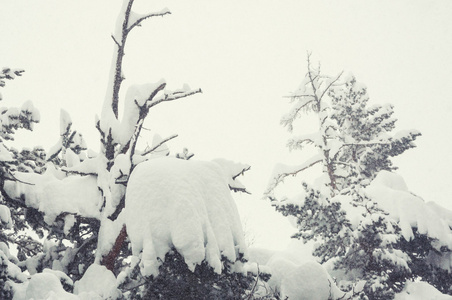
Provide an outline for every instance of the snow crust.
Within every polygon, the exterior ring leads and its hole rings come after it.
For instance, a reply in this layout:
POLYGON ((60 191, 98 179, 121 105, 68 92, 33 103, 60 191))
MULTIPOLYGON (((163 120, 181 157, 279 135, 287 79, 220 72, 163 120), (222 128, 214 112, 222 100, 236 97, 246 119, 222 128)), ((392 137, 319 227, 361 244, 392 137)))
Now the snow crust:
POLYGON ((204 260, 219 274, 222 269, 221 257, 223 256, 233 262, 237 260, 240 252, 246 255, 247 250, 237 209, 228 187, 227 175, 217 163, 207 162, 161 157, 139 164, 130 176, 126 197, 124 213, 127 230, 132 246, 133 255, 141 258, 140 267, 143 275, 157 275, 159 266, 167 253, 173 246, 183 256, 188 267, 192 270, 204 260))

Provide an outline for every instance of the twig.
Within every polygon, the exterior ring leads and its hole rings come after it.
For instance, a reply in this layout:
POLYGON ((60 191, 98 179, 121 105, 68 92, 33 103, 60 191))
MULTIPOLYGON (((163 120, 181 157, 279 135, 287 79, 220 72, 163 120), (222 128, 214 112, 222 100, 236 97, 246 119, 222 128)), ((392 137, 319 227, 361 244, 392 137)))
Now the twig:
POLYGON ((148 150, 142 154, 140 155, 144 156, 154 151, 160 147, 161 146, 168 141, 173 139, 179 136, 176 134, 171 136, 167 138, 166 138, 149 150, 148 150))
POLYGON ((166 93, 165 98, 161 98, 155 101, 150 103, 148 106, 148 108, 150 108, 162 102, 171 101, 186 97, 193 95, 197 93, 202 93, 202 90, 200 89, 196 90, 195 90, 184 93, 179 93, 167 94, 166 93))
POLYGON ((257 264, 258 271, 257 274, 256 278, 255 283, 251 291, 249 297, 248 295, 248 300, 252 299, 251 297, 253 296, 255 289, 259 280, 260 271, 259 269, 259 265, 257 264))
POLYGON ((121 46, 114 36, 112 34, 111 37, 115 43, 118 47, 122 47, 121 46))

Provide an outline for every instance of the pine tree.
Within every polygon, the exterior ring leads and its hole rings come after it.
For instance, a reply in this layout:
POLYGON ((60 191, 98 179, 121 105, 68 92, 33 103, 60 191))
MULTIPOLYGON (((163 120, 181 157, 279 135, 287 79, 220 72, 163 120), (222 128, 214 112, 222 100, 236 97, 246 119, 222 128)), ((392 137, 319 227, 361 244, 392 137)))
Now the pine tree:
POLYGON ((298 166, 285 168, 275 176, 266 193, 278 211, 287 216, 296 216, 298 231, 293 237, 317 241, 313 254, 318 257, 321 263, 333 262, 334 268, 347 274, 340 283, 344 289, 349 290, 353 288, 353 281, 366 280, 362 295, 371 299, 393 299, 395 292, 400 292, 406 280, 413 275, 408 264, 412 261, 408 254, 403 251, 400 243, 403 239, 398 224, 370 198, 366 194, 365 189, 381 170, 396 170, 390 159, 415 146, 413 142, 421 133, 414 131, 406 131, 392 134, 396 121, 393 117, 393 107, 389 105, 383 106, 376 105, 369 107, 367 89, 352 76, 344 78, 342 73, 334 77, 322 75, 319 68, 313 68, 308 55, 308 71, 299 89, 291 95, 291 99, 295 104, 291 111, 281 119, 281 123, 292 133, 296 119, 300 117, 302 112, 316 114, 320 128, 317 133, 290 138, 288 145, 290 149, 302 149, 309 144, 317 149, 318 154, 306 162, 298 166), (296 175, 315 165, 322 165, 322 175, 314 185, 303 183, 303 196, 299 199, 285 199, 279 200, 275 197, 274 190, 286 177, 296 175), (351 220, 352 215, 359 215, 358 219, 351 220))
MULTIPOLYGON (((5 182, 10 181, 19 181, 13 174, 18 169, 27 172, 39 172, 42 165, 42 153, 40 148, 36 148, 32 151, 24 149, 20 152, 5 144, 6 142, 14 140, 14 135, 18 129, 23 129, 32 130, 34 123, 39 123, 39 113, 30 102, 25 102, 20 109, 15 107, 5 108, 1 109, 0 121, 1 125, 0 130, 0 241, 0 295, 2 299, 11 299, 13 295, 11 284, 15 282, 22 282, 26 279, 20 274, 19 261, 9 250, 10 245, 16 245, 18 252, 18 257, 21 258, 31 257, 41 251, 42 247, 41 243, 26 234, 26 231, 32 229, 33 224, 39 233, 41 228, 33 221, 33 211, 27 209, 23 199, 14 199, 8 196, 4 189, 5 182)), ((3 68, 0 74, 0 88, 5 86, 5 79, 11 80, 18 76, 22 76, 23 70, 19 69, 14 70, 9 68, 3 68)))

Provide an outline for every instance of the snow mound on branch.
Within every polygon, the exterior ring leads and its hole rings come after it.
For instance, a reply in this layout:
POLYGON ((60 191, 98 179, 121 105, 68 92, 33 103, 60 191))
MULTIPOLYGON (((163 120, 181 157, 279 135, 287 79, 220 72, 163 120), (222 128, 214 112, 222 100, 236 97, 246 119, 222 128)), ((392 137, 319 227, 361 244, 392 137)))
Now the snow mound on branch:
POLYGON ((95 176, 67 176, 62 172, 48 165, 46 171, 42 176, 41 174, 16 172, 15 176, 20 182, 9 181, 5 182, 4 188, 9 196, 16 199, 20 199, 23 194, 25 198, 26 205, 37 209, 45 214, 44 220, 48 224, 52 224, 56 217, 63 212, 66 212, 86 217, 93 217, 98 218, 100 214, 99 210, 102 198, 97 186, 97 182, 95 176))
POLYGON ((4 143, 0 143, 0 161, 3 162, 9 162, 13 161, 13 158, 10 152, 6 148, 3 144, 4 143))
POLYGON ((5 227, 9 229, 12 228, 13 221, 12 221, 11 217, 11 213, 8 207, 0 204, 0 225, 5 227))
POLYGON ((80 281, 76 282, 74 290, 77 295, 66 292, 60 282, 64 280, 67 284, 72 285, 72 281, 62 272, 47 269, 43 269, 43 273, 34 274, 28 282, 19 284, 12 283, 14 294, 14 300, 27 300, 31 299, 42 300, 91 300, 116 299, 120 297, 120 293, 116 288, 116 277, 108 270, 104 266, 92 265, 88 269, 83 277, 80 281))
POLYGON ((163 79, 155 83, 149 83, 138 85, 133 85, 128 88, 126 94, 125 98, 124 111, 122 121, 117 133, 118 135, 117 137, 122 144, 126 144, 131 138, 135 130, 137 122, 140 117, 140 107, 144 107, 152 94, 157 90, 159 86, 163 85, 165 82, 163 79))
POLYGON ((437 246, 438 250, 443 246, 452 247, 452 231, 449 229, 452 221, 452 212, 444 208, 439 209, 437 204, 429 203, 425 203, 423 199, 409 192, 407 187, 402 177, 394 173, 386 171, 381 171, 366 189, 366 193, 374 201, 396 221, 399 223, 403 237, 408 241, 414 238, 413 228, 417 228, 417 231, 421 234, 425 234, 430 237, 438 240, 437 246))
POLYGON ((333 280, 322 266, 315 262, 309 262, 299 266, 288 270, 281 283, 281 295, 284 300, 285 296, 289 299, 300 299, 319 300, 330 299, 330 295, 339 295, 339 289, 334 284, 333 280))
POLYGON ((222 168, 224 173, 228 176, 228 184, 230 188, 234 191, 240 191, 248 193, 245 186, 236 178, 238 177, 250 169, 250 166, 245 164, 239 163, 235 163, 235 162, 224 159, 214 159, 213 161, 218 164, 222 168))
POLYGON ((429 284, 425 282, 408 282, 405 287, 403 291, 395 296, 394 300, 452 300, 452 296, 443 294, 434 287, 429 284))
POLYGON ((114 274, 104 266, 93 264, 86 270, 84 276, 80 280, 75 283, 74 289, 74 293, 85 297, 79 297, 82 299, 86 298, 87 295, 93 295, 100 296, 99 299, 116 299, 120 297, 120 293, 116 287, 116 278, 114 274))
POLYGON ((25 298, 19 298, 15 296, 14 299, 20 300, 25 299, 56 299, 75 300, 79 297, 66 292, 63 288, 58 277, 51 273, 46 272, 33 275, 30 280, 26 289, 25 298))
POLYGON ((237 209, 229 191, 227 176, 219 165, 215 163, 162 157, 139 164, 132 173, 128 185, 124 213, 127 230, 132 246, 133 255, 141 257, 140 267, 143 275, 158 275, 158 268, 168 251, 173 247, 183 256, 188 267, 193 271, 195 266, 205 260, 217 273, 221 273, 222 265, 221 260, 222 256, 233 262, 239 258, 239 254, 245 254, 247 250, 237 209))
POLYGON ((324 267, 317 262, 308 260, 299 264, 300 259, 292 260, 291 258, 280 255, 276 255, 270 259, 268 264, 272 275, 268 284, 274 290, 279 290, 281 294, 281 299, 301 299, 318 300, 329 299, 330 295, 336 299, 345 295, 335 284, 333 280, 324 267))
POLYGON ((321 265, 316 262, 312 254, 313 243, 304 243, 299 240, 292 240, 284 251, 274 251, 256 248, 250 248, 250 262, 254 262, 261 266, 268 266, 271 276, 268 285, 270 289, 280 292, 281 299, 299 299, 320 300, 327 299, 331 296, 335 299, 348 299, 340 289, 336 285, 326 269, 321 265))
POLYGON ((60 135, 62 135, 69 130, 72 124, 72 120, 68 112, 62 109, 60 111, 60 135))

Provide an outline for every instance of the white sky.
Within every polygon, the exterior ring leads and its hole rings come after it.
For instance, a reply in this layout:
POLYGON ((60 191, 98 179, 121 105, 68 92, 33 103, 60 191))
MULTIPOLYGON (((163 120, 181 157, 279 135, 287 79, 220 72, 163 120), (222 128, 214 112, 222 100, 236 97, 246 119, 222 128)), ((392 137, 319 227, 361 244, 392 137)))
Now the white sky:
MULTIPOLYGON (((269 203, 260 198, 276 162, 300 162, 307 157, 300 152, 289 154, 285 146, 288 135, 279 124, 279 118, 291 107, 283 96, 297 88, 306 71, 306 51, 312 51, 314 61, 320 61, 325 73, 333 75, 343 70, 353 72, 357 79, 367 85, 372 103, 394 103, 399 129, 415 128, 422 132, 417 148, 406 153, 396 162, 410 189, 428 201, 435 201, 450 209, 452 205, 449 186, 452 181, 451 123, 452 105, 449 88, 452 77, 452 1, 312 1, 292 0, 228 1, 196 0, 152 1, 136 0, 137 11, 143 13, 168 7, 173 15, 148 21, 129 36, 124 69, 126 80, 124 85, 157 81, 165 77, 169 88, 178 88, 187 82, 192 88, 201 87, 205 93, 171 103, 163 104, 152 110, 146 127, 152 130, 143 135, 150 141, 154 132, 166 137, 177 132, 180 137, 169 144, 174 154, 186 146, 200 159, 224 158, 249 164, 253 167, 242 180, 252 192, 252 196, 240 195, 236 197, 243 217, 256 235, 256 245, 281 248, 292 231, 283 217, 273 214, 269 203)), ((30 99, 41 112, 42 122, 32 134, 19 134, 19 143, 29 146, 40 144, 48 149, 58 140, 60 107, 69 111, 76 127, 83 133, 91 148, 98 151, 98 136, 94 126, 94 115, 99 114, 105 93, 113 48, 112 33, 120 4, 118 0, 65 0, 15 1, 0 0, 0 66, 24 68, 26 72, 22 78, 9 82, 2 92, 5 106, 18 105, 30 99)))

